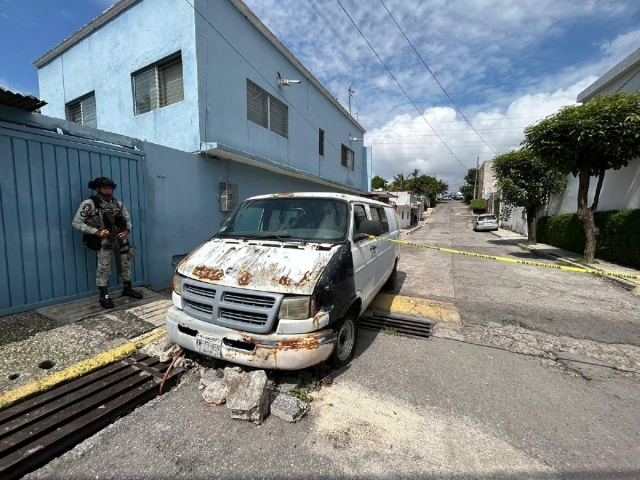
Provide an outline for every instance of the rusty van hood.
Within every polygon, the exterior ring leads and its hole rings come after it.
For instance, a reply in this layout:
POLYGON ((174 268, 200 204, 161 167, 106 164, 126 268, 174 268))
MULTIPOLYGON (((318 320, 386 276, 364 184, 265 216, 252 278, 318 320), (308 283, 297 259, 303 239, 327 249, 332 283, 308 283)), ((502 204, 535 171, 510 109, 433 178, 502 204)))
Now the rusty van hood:
POLYGON ((317 282, 338 245, 325 245, 311 244, 300 248, 292 244, 276 242, 261 242, 214 239, 201 246, 184 259, 178 267, 178 273, 202 281, 225 286, 277 293, 311 295, 317 282))

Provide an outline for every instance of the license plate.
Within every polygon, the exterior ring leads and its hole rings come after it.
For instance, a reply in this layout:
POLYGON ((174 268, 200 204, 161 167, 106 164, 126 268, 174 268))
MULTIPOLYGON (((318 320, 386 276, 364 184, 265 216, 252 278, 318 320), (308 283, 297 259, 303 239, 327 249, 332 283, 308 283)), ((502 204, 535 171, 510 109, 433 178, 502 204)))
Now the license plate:
POLYGON ((222 339, 204 336, 198 334, 196 337, 196 349, 197 351, 210 356, 218 358, 221 358, 221 351, 222 339))

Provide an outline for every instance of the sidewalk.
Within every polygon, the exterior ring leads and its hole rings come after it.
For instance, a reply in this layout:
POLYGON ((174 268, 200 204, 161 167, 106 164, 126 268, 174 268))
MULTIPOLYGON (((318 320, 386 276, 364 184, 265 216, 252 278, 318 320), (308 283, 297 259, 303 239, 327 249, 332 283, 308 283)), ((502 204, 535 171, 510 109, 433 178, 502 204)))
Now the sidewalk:
MULTIPOLYGON (((523 249, 531 252, 539 257, 554 261, 560 264, 581 268, 585 268, 623 274, 640 275, 640 270, 623 266, 610 262, 596 258, 594 264, 587 264, 583 262, 580 254, 542 243, 538 243, 535 245, 528 245, 526 236, 505 229, 501 229, 490 233, 504 239, 513 240, 516 245, 523 249)), ((617 277, 602 277, 613 282, 628 290, 633 290, 635 295, 640 295, 640 280, 616 278, 617 277)))
POLYGON ((46 377, 54 376, 72 366, 110 351, 116 350, 164 328, 166 311, 172 303, 169 292, 158 293, 143 287, 139 289, 146 297, 140 301, 114 294, 113 298, 116 308, 106 311, 99 306, 97 296, 27 312, 0 317, 0 395, 46 377))
POLYGON ((400 230, 401 234, 401 239, 405 239, 409 235, 418 230, 428 223, 435 208, 428 208, 423 215, 422 219, 418 223, 417 225, 409 228, 402 229, 400 230))

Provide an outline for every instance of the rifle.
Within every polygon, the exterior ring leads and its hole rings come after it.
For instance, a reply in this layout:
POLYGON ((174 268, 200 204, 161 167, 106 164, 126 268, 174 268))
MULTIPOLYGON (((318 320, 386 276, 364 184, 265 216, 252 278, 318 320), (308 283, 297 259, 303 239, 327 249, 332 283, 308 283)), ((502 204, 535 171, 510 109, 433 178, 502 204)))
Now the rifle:
POLYGON ((118 236, 122 231, 116 220, 114 211, 109 209, 104 209, 103 213, 103 217, 109 225, 109 239, 113 249, 115 258, 118 276, 122 277, 122 269, 120 247, 120 240, 118 236))

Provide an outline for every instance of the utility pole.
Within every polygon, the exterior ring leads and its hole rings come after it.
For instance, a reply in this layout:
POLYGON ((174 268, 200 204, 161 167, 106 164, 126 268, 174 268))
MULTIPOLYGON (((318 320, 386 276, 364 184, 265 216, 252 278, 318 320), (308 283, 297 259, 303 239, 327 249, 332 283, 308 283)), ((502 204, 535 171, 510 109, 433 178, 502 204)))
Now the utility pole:
POLYGON ((350 85, 348 90, 349 106, 349 112, 351 116, 351 98, 354 95, 355 91, 352 86, 353 85, 350 85))
POLYGON ((477 197, 477 185, 478 179, 479 161, 479 155, 477 158, 476 175, 475 174, 474 190, 474 199, 478 198, 477 197))

